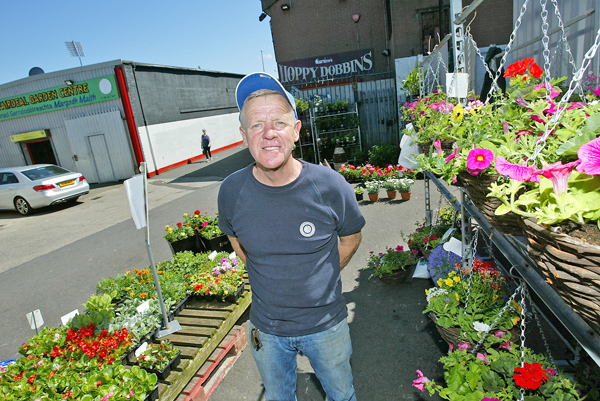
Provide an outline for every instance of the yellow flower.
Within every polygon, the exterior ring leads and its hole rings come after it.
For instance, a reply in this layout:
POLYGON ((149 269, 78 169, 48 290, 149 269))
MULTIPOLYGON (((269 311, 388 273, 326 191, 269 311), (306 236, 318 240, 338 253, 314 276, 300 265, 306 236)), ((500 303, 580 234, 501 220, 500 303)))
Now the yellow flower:
POLYGON ((126 290, 131 290, 131 287, 127 287, 126 290))
POLYGON ((184 213, 183 216, 186 217, 187 217, 187 213, 184 213))
POLYGON ((458 293, 455 292, 456 300, 459 301, 459 297, 458 293))
POLYGON ((451 120, 455 122, 463 119, 464 113, 465 112, 463 107, 461 107, 463 106, 459 104, 455 106, 452 113, 451 120))
POLYGON ((459 283, 461 280, 459 276, 456 276, 452 279, 456 282, 459 283))
POLYGON ((513 325, 516 325, 520 320, 520 318, 518 317, 514 317, 512 323, 513 321, 513 325))
POLYGON ((130 274, 130 271, 126 271, 126 274, 130 274))
POLYGON ((130 294, 131 297, 135 296, 135 294, 136 293, 132 292, 130 294))
POLYGON ((172 228, 169 228, 168 231, 170 233, 172 233, 173 229, 172 231, 172 228))
POLYGON ((437 282, 438 286, 441 287, 443 282, 443 279, 441 278, 439 278, 437 282))
POLYGON ((198 214, 195 214, 194 216, 195 218, 199 217, 198 214))
POLYGON ((427 289, 425 289, 426 296, 427 295, 429 294, 429 290, 427 289))
POLYGON ((446 279, 445 281, 446 285, 450 286, 448 287, 453 287, 454 283, 455 282, 451 279, 446 279))
POLYGON ((453 277, 456 273, 456 271, 451 271, 448 275, 449 277, 453 277))
POLYGON ((169 225, 166 225, 165 228, 169 228, 169 225))

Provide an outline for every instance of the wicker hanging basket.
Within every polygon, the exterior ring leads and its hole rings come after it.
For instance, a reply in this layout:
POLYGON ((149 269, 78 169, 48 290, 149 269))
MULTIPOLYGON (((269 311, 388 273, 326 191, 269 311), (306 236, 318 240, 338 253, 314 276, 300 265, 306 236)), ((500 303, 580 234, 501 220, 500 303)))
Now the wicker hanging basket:
POLYGON ((521 223, 522 229, 527 239, 527 244, 528 251, 545 277, 547 282, 552 285, 556 292, 595 330, 600 333, 600 246, 593 245, 586 243, 568 235, 555 233, 539 225, 531 218, 522 218, 521 223))
MULTIPOLYGON (((456 141, 441 141, 441 146, 444 157, 446 157, 453 153, 453 146, 455 142, 456 141)), ((433 144, 433 140, 432 142, 426 143, 420 143, 418 144, 419 150, 421 154, 429 155, 430 149, 433 144)))
POLYGON ((491 197, 487 197, 491 183, 496 182, 500 175, 480 175, 474 176, 466 172, 461 172, 458 177, 458 185, 464 187, 472 202, 478 209, 492 226, 503 234, 518 236, 523 235, 519 220, 521 220, 521 216, 512 212, 499 216, 495 215, 495 210, 503 203, 497 198, 491 197))
POLYGON ((407 266, 405 270, 397 270, 391 273, 386 273, 382 274, 381 281, 387 284, 394 285, 399 285, 403 283, 410 277, 411 277, 416 267, 416 263, 415 265, 407 266))

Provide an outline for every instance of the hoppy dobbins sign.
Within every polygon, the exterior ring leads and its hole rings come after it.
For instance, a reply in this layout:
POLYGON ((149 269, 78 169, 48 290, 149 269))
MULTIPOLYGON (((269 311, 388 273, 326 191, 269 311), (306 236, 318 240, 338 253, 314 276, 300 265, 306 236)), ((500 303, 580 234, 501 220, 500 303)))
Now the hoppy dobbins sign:
POLYGON ((371 73, 373 69, 373 49, 368 50, 360 50, 332 55, 292 61, 278 64, 280 82, 287 85, 334 79, 346 78, 371 73))

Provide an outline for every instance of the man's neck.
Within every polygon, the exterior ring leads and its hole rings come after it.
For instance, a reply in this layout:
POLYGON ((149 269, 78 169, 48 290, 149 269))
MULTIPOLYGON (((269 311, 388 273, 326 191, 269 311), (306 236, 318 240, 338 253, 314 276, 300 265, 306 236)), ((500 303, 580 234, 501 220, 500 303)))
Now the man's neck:
POLYGON ((253 174, 256 179, 264 185, 277 187, 286 185, 294 181, 301 173, 303 166, 301 162, 291 157, 284 165, 277 169, 273 170, 267 169, 268 170, 262 169, 255 165, 253 169, 253 174))

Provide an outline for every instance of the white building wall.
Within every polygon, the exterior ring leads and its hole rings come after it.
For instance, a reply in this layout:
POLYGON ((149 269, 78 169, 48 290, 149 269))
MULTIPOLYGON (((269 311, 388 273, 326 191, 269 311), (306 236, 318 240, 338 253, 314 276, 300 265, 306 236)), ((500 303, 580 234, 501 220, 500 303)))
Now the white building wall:
POLYGON ((160 170, 173 165, 196 157, 202 154, 201 140, 202 128, 206 129, 211 139, 211 151, 217 150, 241 142, 242 138, 239 131, 239 113, 232 113, 216 116, 152 125, 147 128, 143 126, 138 127, 141 145, 144 157, 148 164, 149 171, 160 170))

